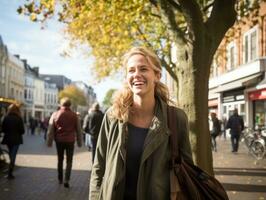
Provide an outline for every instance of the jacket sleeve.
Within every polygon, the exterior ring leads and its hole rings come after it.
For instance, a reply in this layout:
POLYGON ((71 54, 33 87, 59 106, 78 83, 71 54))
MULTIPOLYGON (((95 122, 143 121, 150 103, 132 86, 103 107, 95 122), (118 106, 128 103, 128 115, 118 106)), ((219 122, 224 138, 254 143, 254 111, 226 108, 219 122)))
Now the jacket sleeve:
POLYGON ((106 154, 108 141, 107 137, 109 130, 109 122, 107 114, 105 114, 102 125, 100 130, 98 139, 97 144, 94 161, 93 165, 92 170, 90 181, 89 200, 94 200, 99 199, 102 184, 104 176, 106 161, 106 154))
POLYGON ((228 122, 227 120, 226 129, 232 128, 231 127, 231 118, 229 118, 228 122))
POLYGON ((51 146, 54 139, 55 132, 54 119, 55 113, 53 113, 49 120, 49 122, 47 134, 47 146, 51 146))
POLYGON ((23 120, 20 116, 19 120, 20 122, 20 132, 22 136, 25 132, 23 120))
POLYGON ((188 162, 193 163, 192 154, 189 138, 189 132, 188 119, 186 114, 183 110, 179 109, 177 109, 177 115, 179 120, 178 125, 178 129, 176 130, 180 130, 180 135, 179 140, 180 140, 178 144, 179 144, 179 147, 180 153, 184 160, 185 160, 188 162))
POLYGON ((87 114, 84 119, 82 127, 82 128, 86 133, 87 129, 86 131, 88 120, 88 116, 90 115, 87 114))
POLYGON ((77 125, 76 136, 77 140, 77 144, 80 148, 82 145, 82 134, 81 123, 79 117, 77 117, 77 125))

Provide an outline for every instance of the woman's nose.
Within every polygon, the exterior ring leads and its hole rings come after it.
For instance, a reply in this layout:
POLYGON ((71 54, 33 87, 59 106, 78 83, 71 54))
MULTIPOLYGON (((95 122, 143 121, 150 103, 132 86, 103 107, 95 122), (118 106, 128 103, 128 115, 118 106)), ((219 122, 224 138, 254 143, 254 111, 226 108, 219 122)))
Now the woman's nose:
POLYGON ((136 69, 133 75, 135 76, 139 76, 141 73, 142 72, 138 69, 136 69))

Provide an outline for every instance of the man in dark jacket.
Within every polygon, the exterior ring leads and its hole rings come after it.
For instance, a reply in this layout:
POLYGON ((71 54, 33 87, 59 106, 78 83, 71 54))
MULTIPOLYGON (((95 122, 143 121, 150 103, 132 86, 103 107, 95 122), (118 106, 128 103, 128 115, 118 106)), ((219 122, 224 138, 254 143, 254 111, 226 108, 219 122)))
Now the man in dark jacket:
POLYGON ((94 103, 89 114, 85 116, 84 122, 83 124, 83 128, 85 132, 90 134, 91 135, 92 145, 92 163, 94 159, 97 142, 98 137, 102 122, 103 118, 103 114, 100 110, 100 107, 98 103, 94 103))
POLYGON ((236 109, 234 109, 234 113, 233 114, 229 119, 226 127, 227 129, 230 128, 231 139, 232 147, 232 152, 236 152, 238 151, 239 141, 240 135, 241 133, 244 129, 244 124, 243 119, 242 117, 238 115, 238 110, 236 109))
POLYGON ((79 147, 81 147, 82 142, 81 127, 80 122, 77 116, 77 114, 70 109, 71 103, 70 99, 66 98, 62 98, 60 102, 61 106, 59 110, 53 113, 49 121, 49 124, 47 136, 47 144, 50 148, 52 145, 52 141, 55 140, 57 152, 58 160, 58 176, 59 184, 62 184, 63 180, 63 167, 64 151, 66 151, 66 167, 64 183, 64 187, 69 188, 69 183, 72 166, 72 162, 74 150, 74 144, 76 139, 79 147))

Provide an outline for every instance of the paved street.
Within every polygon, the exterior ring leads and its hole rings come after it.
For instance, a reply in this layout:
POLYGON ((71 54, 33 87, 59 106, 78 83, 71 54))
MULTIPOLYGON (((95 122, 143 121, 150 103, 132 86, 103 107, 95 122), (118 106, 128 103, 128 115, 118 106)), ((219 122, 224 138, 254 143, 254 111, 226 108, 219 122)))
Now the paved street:
POLYGON ((37 135, 33 136, 27 134, 24 138, 24 144, 20 148, 16 163, 17 167, 14 172, 15 180, 8 180, 0 176, 0 199, 5 200, 55 200, 59 199, 70 200, 83 200, 88 199, 88 183, 91 166, 91 154, 87 151, 85 147, 81 148, 76 147, 73 163, 73 167, 70 184, 70 189, 66 189, 63 185, 58 185, 56 167, 57 163, 55 145, 51 148, 46 147, 42 136, 37 135))
POLYGON ((214 165, 216 177, 221 181, 226 189, 231 200, 266 200, 266 158, 257 162, 252 156, 248 154, 248 151, 243 142, 240 145, 238 153, 231 153, 231 144, 229 138, 225 141, 221 138, 217 138, 218 146, 218 152, 213 152, 214 165))
MULTIPOLYGON (((73 171, 70 184, 70 189, 65 188, 57 182, 55 147, 51 148, 46 147, 42 137, 37 135, 35 136, 28 135, 24 137, 24 145, 21 146, 17 159, 17 167, 14 173, 17 179, 9 181, 0 176, 0 195, 1 199, 6 200, 54 200, 64 199, 65 200, 84 200, 88 198, 88 183, 91 166, 90 162, 91 156, 89 152, 84 147, 80 149, 76 148, 73 164, 73 171)), ((257 162, 249 155, 243 143, 240 144, 239 153, 235 154, 231 153, 230 140, 218 139, 218 152, 213 153, 216 177, 221 181, 228 192, 230 200, 266 200, 266 159, 257 162)))

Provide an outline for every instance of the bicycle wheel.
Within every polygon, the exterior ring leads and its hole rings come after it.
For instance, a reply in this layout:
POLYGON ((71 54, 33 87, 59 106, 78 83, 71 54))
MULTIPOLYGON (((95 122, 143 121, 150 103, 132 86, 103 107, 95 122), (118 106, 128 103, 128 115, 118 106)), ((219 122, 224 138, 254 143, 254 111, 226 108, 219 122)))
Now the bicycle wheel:
POLYGON ((249 135, 244 136, 244 141, 247 148, 249 149, 249 148, 254 140, 254 136, 249 134, 249 135))
POLYGON ((265 154, 265 148, 264 144, 260 141, 259 140, 255 140, 251 145, 250 147, 251 151, 251 153, 255 158, 259 160, 262 159, 263 159, 263 158, 265 154))
POLYGON ((9 165, 10 159, 9 161, 9 156, 8 151, 4 149, 0 149, 0 167, 3 167, 7 165, 8 163, 9 165))

